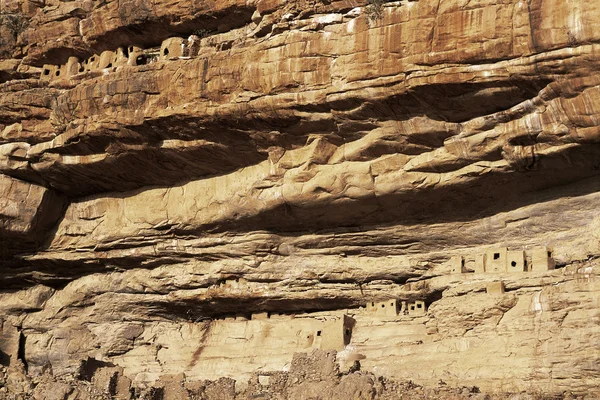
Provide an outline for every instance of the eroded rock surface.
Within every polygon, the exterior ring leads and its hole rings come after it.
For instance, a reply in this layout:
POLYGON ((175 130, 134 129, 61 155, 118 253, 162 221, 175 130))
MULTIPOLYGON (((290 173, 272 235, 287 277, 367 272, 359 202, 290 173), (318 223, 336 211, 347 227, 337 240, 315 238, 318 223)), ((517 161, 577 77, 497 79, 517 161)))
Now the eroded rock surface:
MULTIPOLYGON (((493 396, 600 396, 600 280, 600 76, 600 4, 578 0, 394 1, 296 1, 48 0, 44 2, 4 1, 0 14, 0 361, 10 369, 5 392, 42 398, 187 398, 394 398, 400 392, 413 390, 415 398, 474 398, 473 386, 493 396), (338 372, 310 378, 294 376, 294 363, 314 349, 337 352, 338 372)), ((318 376, 321 367, 313 365, 307 369, 318 376)))

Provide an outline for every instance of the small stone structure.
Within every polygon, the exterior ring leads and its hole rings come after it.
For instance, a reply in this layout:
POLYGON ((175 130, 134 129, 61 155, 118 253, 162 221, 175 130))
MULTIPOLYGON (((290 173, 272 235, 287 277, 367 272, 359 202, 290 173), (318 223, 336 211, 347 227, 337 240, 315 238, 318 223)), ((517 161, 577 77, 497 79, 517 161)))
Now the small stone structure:
POLYGON ((509 250, 506 248, 490 248, 483 254, 478 254, 469 260, 463 256, 453 256, 449 261, 451 273, 467 273, 471 272, 478 273, 493 273, 538 271, 547 271, 555 268, 555 264, 552 256, 552 251, 545 247, 537 247, 531 250, 509 250))
POLYGON ((65 65, 51 65, 47 64, 43 66, 40 79, 44 81, 52 81, 69 79, 78 74, 97 71, 105 71, 108 69, 127 65, 132 66, 144 65, 152 62, 155 60, 171 60, 183 57, 194 57, 198 55, 200 48, 200 37, 192 35, 187 39, 177 37, 169 38, 162 42, 159 53, 156 49, 144 49, 132 45, 119 48, 113 51, 109 50, 104 51, 100 54, 95 54, 86 59, 81 61, 76 57, 70 57, 65 65))
POLYGON ((450 261, 451 267, 451 272, 454 273, 463 273, 467 272, 466 268, 465 267, 465 258, 462 256, 453 256, 450 261))
POLYGON ((493 248, 487 250, 485 260, 485 272, 506 272, 507 248, 493 248))
POLYGON ((536 248, 531 251, 531 266, 530 270, 535 272, 551 270, 555 269, 555 263, 552 255, 552 251, 544 247, 540 248, 536 248))
POLYGON ((369 312, 377 315, 388 316, 397 316, 399 311, 397 299, 390 299, 390 300, 379 302, 371 302, 367 304, 367 308, 369 312))
POLYGON ((109 51, 103 51, 99 57, 97 68, 101 70, 108 68, 112 68, 115 55, 113 52, 109 51))
POLYGON ((485 271, 485 254, 479 254, 475 256, 474 272, 477 273, 484 273, 485 271))
MULTIPOLYGON (((46 64, 45 64, 42 69, 41 75, 40 76, 40 80, 45 81, 49 81, 55 79, 56 76, 57 66, 46 64)), ((59 74, 60 76, 60 71, 59 74)))
POLYGON ((486 287, 486 293, 488 294, 492 294, 496 295, 499 294, 503 294, 505 291, 504 283, 501 281, 497 282, 495 282, 489 283, 486 287))
MULTIPOLYGON (((344 349, 346 345, 350 343, 353 328, 355 323, 354 319, 344 314, 343 316, 325 320, 313 318, 302 318, 296 319, 303 324, 309 323, 309 331, 303 330, 305 337, 307 347, 317 348, 325 350, 334 350, 339 351, 344 349)), ((282 315, 280 314, 272 318, 269 312, 251 314, 251 321, 257 321, 262 324, 277 323, 288 323, 294 326, 295 319, 291 316, 282 315)), ((225 318, 225 321, 232 321, 232 319, 225 318)), ((235 321, 243 321, 236 318, 235 321)), ((244 321, 249 321, 245 318, 244 321)))
POLYGON ((392 299, 384 301, 368 303, 366 307, 367 312, 379 316, 395 317, 399 315, 408 315, 412 316, 425 315, 427 310, 425 302, 421 300, 409 303, 405 301, 400 302, 396 299, 392 299))
POLYGON ((524 251, 520 250, 518 251, 507 251, 507 262, 506 264, 507 272, 527 272, 526 266, 525 257, 524 251))
POLYGON ((341 318, 325 321, 317 330, 315 334, 315 339, 313 343, 313 348, 318 348, 324 350, 333 350, 340 351, 344 349, 350 342, 354 320, 345 315, 341 318))
POLYGON ((163 41, 161 46, 160 53, 160 59, 163 60, 177 59, 184 56, 184 53, 187 41, 180 37, 174 37, 163 41))
POLYGON ((413 303, 409 303, 408 306, 408 314, 417 316, 420 315, 425 315, 426 313, 426 309, 425 302, 423 301, 418 300, 413 303))
POLYGON ((270 318, 270 317, 269 313, 265 312, 261 313, 252 314, 251 319, 254 320, 265 320, 270 318))

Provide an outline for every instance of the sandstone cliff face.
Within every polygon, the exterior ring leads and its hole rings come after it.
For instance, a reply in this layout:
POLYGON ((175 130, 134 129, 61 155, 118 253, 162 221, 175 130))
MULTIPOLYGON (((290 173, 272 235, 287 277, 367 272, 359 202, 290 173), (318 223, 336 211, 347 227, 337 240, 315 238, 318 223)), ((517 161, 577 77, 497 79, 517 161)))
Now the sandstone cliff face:
MULTIPOLYGON (((0 11, 0 250, 0 362, 23 365, 30 376, 77 377, 123 387, 147 388, 183 372, 188 383, 234 377, 240 385, 257 376, 289 370, 294 353, 334 349, 342 371, 359 362, 364 371, 433 388, 441 381, 453 386, 476 386, 489 393, 600 396, 600 260, 600 24, 600 3, 571 0, 425 0, 396 2, 239 0, 213 1, 135 0, 16 2, 6 0, 0 11)), ((356 398, 383 397, 383 392, 353 383, 356 398)), ((289 398, 311 397, 286 388, 289 398)))

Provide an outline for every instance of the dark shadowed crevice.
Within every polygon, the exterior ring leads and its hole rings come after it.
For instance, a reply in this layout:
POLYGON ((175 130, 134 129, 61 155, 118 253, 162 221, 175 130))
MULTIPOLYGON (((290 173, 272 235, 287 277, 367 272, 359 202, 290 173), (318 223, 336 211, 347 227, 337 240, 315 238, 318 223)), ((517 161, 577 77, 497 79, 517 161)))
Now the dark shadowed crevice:
POLYGON ((18 353, 17 358, 22 361, 23 364, 26 372, 28 371, 28 364, 26 358, 26 338, 23 332, 19 329, 19 336, 18 353))
POLYGON ((79 367, 78 376, 79 379, 91 382, 94 375, 98 369, 105 367, 114 367, 113 363, 101 361, 91 357, 89 357, 85 360, 82 360, 79 367))

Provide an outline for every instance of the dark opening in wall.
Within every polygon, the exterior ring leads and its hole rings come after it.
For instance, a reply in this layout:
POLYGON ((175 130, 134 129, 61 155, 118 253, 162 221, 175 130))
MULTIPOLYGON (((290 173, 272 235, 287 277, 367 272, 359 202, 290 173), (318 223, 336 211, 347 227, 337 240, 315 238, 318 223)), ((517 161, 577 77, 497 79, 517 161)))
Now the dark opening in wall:
POLYGON ((106 68, 111 68, 112 67, 112 63, 109 63, 106 68))
POLYGON ((383 308, 385 308, 385 305, 383 304, 380 306, 383 308))
POLYGON ((90 62, 94 62, 95 61, 95 57, 91 57, 90 60, 90 62))
POLYGON ((420 303, 419 303, 415 306, 418 308, 422 308, 422 304, 420 303))
POLYGON ((320 331, 317 331, 317 336, 321 336, 322 331, 318 330, 320 331))
POLYGON ((56 76, 60 76, 60 70, 57 70, 55 74, 56 76))
POLYGON ((81 73, 85 71, 85 69, 83 65, 81 67, 80 65, 79 72, 81 73))
POLYGON ((101 361, 94 358, 88 357, 87 360, 82 360, 78 370, 79 378, 80 380, 91 381, 96 371, 101 368, 106 367, 113 367, 114 365, 113 363, 101 361))
POLYGON ((46 69, 43 71, 44 76, 45 75, 46 76, 50 74, 50 70, 46 69))
POLYGON ((345 335, 349 337, 351 335, 351 331, 350 328, 346 328, 345 331, 345 335))
POLYGON ((134 65, 146 65, 148 61, 148 60, 147 56, 142 54, 143 55, 139 55, 136 59, 136 64, 134 65))
POLYGON ((129 51, 127 47, 123 49, 123 54, 125 58, 128 58, 129 56, 129 51))
POLYGON ((494 253, 493 258, 495 260, 499 259, 500 257, 500 253, 494 253))
POLYGON ((511 264, 512 267, 516 267, 517 265, 516 261, 512 261, 511 264))
POLYGON ((169 52, 168 48, 165 48, 163 53, 166 57, 169 53, 169 52))
POLYGON ((549 258, 552 258, 552 252, 550 251, 548 251, 547 254, 549 258))
POLYGON ((18 353, 17 358, 22 361, 23 364, 26 372, 28 372, 28 365, 26 359, 25 349, 26 343, 26 338, 22 331, 19 331, 19 340, 18 353))
POLYGON ((1 349, 0 352, 0 365, 9 366, 10 364, 10 356, 2 351, 1 349))

